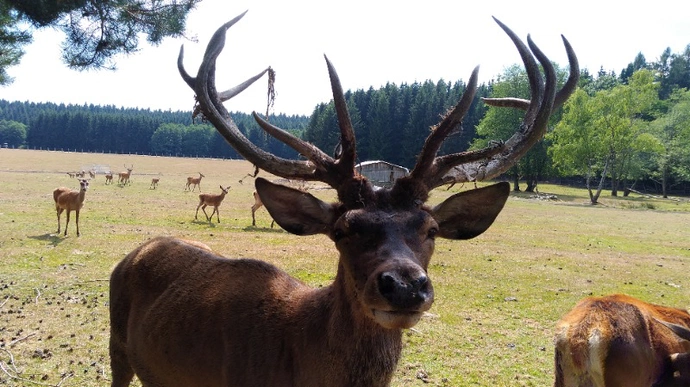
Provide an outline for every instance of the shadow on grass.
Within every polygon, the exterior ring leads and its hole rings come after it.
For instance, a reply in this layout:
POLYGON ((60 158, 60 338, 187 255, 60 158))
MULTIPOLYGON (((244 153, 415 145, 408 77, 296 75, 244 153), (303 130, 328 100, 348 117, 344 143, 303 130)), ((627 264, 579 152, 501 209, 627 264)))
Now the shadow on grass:
POLYGON ((68 236, 61 236, 61 234, 48 233, 41 235, 29 236, 29 238, 41 241, 45 241, 50 243, 54 247, 61 243, 64 239, 70 237, 68 236))
POLYGON ((257 232, 274 233, 282 233, 285 231, 278 227, 274 228, 260 227, 252 226, 248 226, 244 228, 243 227, 243 231, 257 232))
POLYGON ((219 224, 217 223, 212 221, 206 220, 198 220, 196 219, 191 222, 192 224, 203 225, 207 225, 213 227, 215 227, 219 224))

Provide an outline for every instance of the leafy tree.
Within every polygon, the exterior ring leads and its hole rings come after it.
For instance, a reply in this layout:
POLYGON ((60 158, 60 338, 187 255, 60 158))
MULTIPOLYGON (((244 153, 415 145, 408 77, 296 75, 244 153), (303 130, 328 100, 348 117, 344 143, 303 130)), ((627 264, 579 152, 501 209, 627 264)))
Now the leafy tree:
POLYGON ((151 137, 150 142, 150 148, 154 153, 164 155, 179 155, 182 150, 182 139, 184 135, 185 128, 184 125, 178 124, 168 124, 161 124, 155 131, 151 137))
POLYGON ((560 171, 567 175, 585 175, 586 186, 588 190, 591 204, 597 204, 603 185, 603 177, 597 190, 593 192, 591 182, 599 170, 603 170, 603 175, 605 175, 608 164, 605 159, 605 144, 597 139, 597 129, 592 125, 595 115, 592 104, 592 99, 584 89, 578 88, 565 104, 563 117, 552 132, 546 135, 552 140, 552 145, 549 150, 555 165, 560 171))
POLYGON ((202 0, 5 0, 0 3, 0 84, 9 82, 1 77, 7 67, 17 64, 23 53, 20 48, 31 40, 30 32, 19 30, 21 22, 28 22, 35 28, 56 28, 61 30, 67 35, 63 47, 63 60, 71 68, 82 70, 101 68, 114 69, 114 57, 119 54, 128 54, 137 51, 141 35, 145 36, 148 42, 155 45, 160 43, 165 37, 179 37, 184 35, 187 14, 202 0))
POLYGON ((551 153, 554 160, 562 170, 585 174, 592 204, 596 204, 604 182, 607 176, 611 177, 612 195, 616 197, 620 181, 634 177, 634 171, 640 169, 635 166, 638 151, 648 146, 648 138, 641 136, 644 123, 641 118, 657 100, 657 88, 651 70, 641 70, 633 74, 628 85, 617 85, 613 89, 600 91, 591 97, 582 89, 578 89, 566 104, 565 113, 550 137, 554 141, 551 153), (590 181, 596 174, 600 174, 601 178, 596 194, 592 192, 590 181))
POLYGON ((6 142, 9 146, 14 148, 23 146, 25 143, 27 135, 27 129, 26 125, 19 122, 15 121, 0 120, 0 144, 5 144, 6 142))
POLYGON ((12 78, 7 73, 7 68, 18 64, 24 53, 22 47, 31 42, 31 34, 19 27, 19 15, 4 1, 0 1, 0 85, 6 85, 12 82, 12 78))
POLYGON ((650 123, 646 131, 650 135, 648 151, 651 155, 650 175, 661 183, 663 197, 667 198, 669 182, 674 178, 687 181, 690 177, 690 91, 682 90, 673 94, 670 99, 672 106, 667 113, 650 123))

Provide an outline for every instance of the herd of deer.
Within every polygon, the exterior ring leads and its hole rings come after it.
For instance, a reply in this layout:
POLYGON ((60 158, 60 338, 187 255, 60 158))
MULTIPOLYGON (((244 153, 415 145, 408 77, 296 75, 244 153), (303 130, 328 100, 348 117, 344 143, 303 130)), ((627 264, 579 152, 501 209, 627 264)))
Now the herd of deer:
MULTIPOLYGON (((271 264, 255 259, 226 259, 202 243, 168 237, 153 238, 127 255, 113 270, 110 281, 110 352, 113 387, 127 387, 136 373, 143 386, 388 386, 401 355, 403 330, 414 326, 434 302, 434 290, 427 271, 436 238, 471 239, 487 230, 501 211, 509 195, 509 184, 504 182, 456 194, 434 207, 425 205, 431 189, 454 182, 490 179, 501 175, 543 137, 550 116, 575 90, 579 75, 577 58, 567 39, 563 38, 570 65, 569 78, 559 90, 552 64, 528 36, 527 45, 499 20, 495 20, 517 47, 528 73, 531 100, 510 98, 484 99, 488 105, 526 110, 523 121, 510 140, 479 150, 436 156, 446 137, 459 127, 475 96, 478 69, 474 69, 460 102, 435 126, 424 143, 413 171, 389 188, 378 189, 355 171, 356 149, 354 132, 339 79, 331 62, 326 58, 340 131, 341 153, 335 158, 253 114, 262 129, 299 152, 306 160, 286 160, 257 148, 239 131, 223 104, 263 76, 269 68, 226 92, 217 92, 215 84, 216 59, 224 48, 226 31, 245 15, 241 14, 217 30, 210 42, 195 78, 184 70, 182 48, 178 60, 179 73, 196 94, 198 110, 241 155, 257 167, 282 178, 324 182, 337 191, 338 202, 329 204, 302 190, 256 178, 255 210, 263 204, 282 229, 297 235, 326 234, 340 253, 335 280, 328 286, 312 289, 271 264)), ((690 386, 690 315, 684 310, 651 304, 623 295, 585 298, 558 322, 555 338, 555 387, 653 387, 690 386)), ((76 210, 77 223, 88 181, 82 178, 80 192, 54 191, 58 220, 63 210, 76 210)), ((200 194, 200 207, 210 222, 230 187, 222 187, 219 195, 200 194), (205 212, 206 205, 215 207, 210 217, 205 212)), ((204 175, 189 177, 185 189, 196 189, 204 175)))

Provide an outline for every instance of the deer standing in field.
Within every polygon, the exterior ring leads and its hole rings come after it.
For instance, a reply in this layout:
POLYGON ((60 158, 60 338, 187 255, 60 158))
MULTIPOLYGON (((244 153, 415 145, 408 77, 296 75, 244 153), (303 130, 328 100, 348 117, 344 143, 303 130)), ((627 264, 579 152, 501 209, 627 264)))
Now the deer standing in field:
POLYGON ((64 235, 67 236, 67 230, 70 219, 70 215, 71 211, 75 211, 75 219, 77 236, 80 236, 79 223, 79 216, 89 184, 89 179, 80 179, 80 191, 75 191, 65 187, 59 187, 53 191, 53 195, 57 216, 58 227, 57 234, 60 234, 61 225, 60 222, 61 215, 66 209, 66 222, 64 230, 64 235))
POLYGON ((197 207, 195 215, 195 220, 197 220, 198 211, 200 207, 206 216, 207 221, 211 222, 213 216, 216 212, 218 224, 220 223, 218 206, 219 207, 231 187, 224 188, 221 184, 220 188, 222 193, 218 194, 199 194, 199 199, 200 201, 197 207), (214 209, 210 217, 208 215, 205 211, 206 206, 213 206, 214 209))
POLYGON ((114 268, 110 282, 110 351, 113 387, 126 387, 136 373, 143 386, 281 386, 380 387, 389 385, 402 351, 402 330, 413 327, 434 302, 434 290, 427 271, 436 238, 469 239, 482 234, 495 220, 510 194, 510 183, 504 182, 456 194, 434 207, 425 205, 431 190, 465 176, 492 179, 510 168, 545 133, 548 117, 573 93, 579 74, 577 59, 568 42, 563 39, 570 62, 570 77, 561 90, 556 91, 556 76, 552 64, 530 40, 531 51, 511 30, 497 21, 518 48, 531 80, 532 101, 512 99, 486 100, 489 104, 528 109, 519 130, 508 141, 480 150, 436 156, 445 138, 457 128, 473 102, 477 86, 477 68, 473 73, 459 102, 430 133, 409 176, 397 180, 391 188, 377 189, 355 170, 356 153, 354 133, 340 81, 331 63, 327 60, 343 152, 335 159, 308 143, 254 116, 262 129, 305 156, 306 160, 285 160, 255 147, 238 129, 223 104, 260 78, 269 68, 232 89, 218 94, 215 84, 216 59, 223 50, 226 32, 243 14, 222 26, 211 39, 196 78, 184 70, 182 49, 177 66, 185 82, 195 91, 199 111, 245 159, 263 170, 283 178, 325 182, 337 191, 338 202, 326 203, 312 194, 257 178, 254 184, 264 206, 281 227, 296 235, 324 234, 332 240, 339 254, 336 277, 330 285, 313 289, 272 265, 257 259, 228 259, 198 244, 170 237, 154 238, 133 251, 114 268), (545 72, 545 81, 538 69, 540 63, 545 72))
POLYGON ((88 171, 90 178, 93 179, 96 177, 96 173, 94 169, 88 171))
POLYGON ((151 182, 150 189, 156 189, 159 182, 160 178, 156 177, 157 178, 152 178, 151 182))
POLYGON ((203 177, 205 177, 202 173, 198 172, 200 177, 196 178, 192 176, 187 177, 187 182, 185 188, 185 190, 189 190, 193 192, 195 187, 198 187, 200 191, 200 182, 203 177), (190 186, 192 187, 190 190, 190 186))
MULTIPOLYGON (((254 203, 251 207, 252 215, 252 226, 256 227, 255 214, 256 211, 263 206, 263 204, 260 197, 256 191, 253 192, 254 203)), ((274 226, 275 220, 272 219, 271 226, 269 227, 273 228, 274 226)))
POLYGON ((555 337, 555 387, 671 387, 690 386, 690 314, 685 310, 647 303, 626 295, 617 294, 601 297, 589 297, 582 300, 558 322, 555 337))
POLYGON ((66 172, 70 178, 75 178, 76 174, 75 176, 75 172, 66 172))
POLYGON ((113 175, 112 172, 108 172, 105 176, 105 185, 112 184, 113 179, 113 175))
POLYGON ((126 167, 126 165, 124 165, 126 171, 117 173, 119 177, 118 181, 118 184, 123 185, 123 186, 129 184, 132 171, 133 171, 133 163, 131 167, 126 167))

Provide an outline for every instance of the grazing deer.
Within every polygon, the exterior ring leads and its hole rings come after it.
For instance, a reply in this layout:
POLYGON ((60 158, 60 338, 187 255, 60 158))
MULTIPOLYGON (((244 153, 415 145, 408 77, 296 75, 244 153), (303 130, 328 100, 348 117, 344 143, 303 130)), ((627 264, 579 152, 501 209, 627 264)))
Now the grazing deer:
POLYGON ((402 330, 413 327, 434 302, 434 291, 427 270, 434 248, 435 238, 470 239, 483 233, 495 220, 510 194, 510 183, 504 182, 454 195, 434 207, 424 205, 432 189, 465 176, 492 179, 510 168, 545 132, 549 115, 573 93, 579 74, 577 59, 568 42, 563 38, 570 61, 570 78, 558 92, 553 65, 530 40, 531 51, 511 30, 497 21, 519 49, 530 78, 532 101, 510 99, 488 100, 497 105, 528 109, 523 122, 510 140, 486 149, 436 156, 445 138, 457 128, 473 102, 477 86, 477 68, 473 73, 459 102, 431 132, 410 175, 397 180, 391 188, 377 189, 354 169, 356 156, 354 132, 339 79, 331 62, 327 60, 343 151, 335 160, 320 149, 254 116, 261 128, 302 154, 307 160, 285 160, 255 147, 238 129, 222 103, 240 93, 270 69, 265 70, 227 92, 217 93, 215 85, 216 59, 223 49, 226 30, 241 18, 243 14, 222 26, 211 38, 196 78, 184 71, 182 49, 178 58, 178 68, 185 82, 196 92, 199 111, 244 158, 263 170, 281 177, 325 182, 337 191, 338 202, 329 204, 305 192, 257 178, 254 184, 263 204, 281 227, 296 235, 324 234, 332 240, 339 253, 336 277, 329 286, 311 288, 271 264, 256 259, 230 259, 173 237, 154 238, 133 251, 114 268, 110 282, 110 352, 113 387, 126 387, 136 373, 143 386, 360 386, 375 387, 388 386, 402 352, 402 330), (538 69, 540 63, 546 73, 545 82, 538 69), (450 173, 458 167, 462 173, 450 173))
POLYGON ((80 236, 79 223, 79 214, 82 207, 89 184, 89 179, 80 179, 80 191, 74 191, 65 187, 60 187, 54 190, 53 194, 57 216, 58 227, 57 234, 59 234, 61 228, 60 219, 62 212, 66 210, 66 222, 64 231, 64 235, 67 236, 67 230, 70 219, 70 212, 75 210, 75 217, 77 236, 80 236))
POLYGON ((555 378, 554 387, 635 387, 690 386, 690 361, 688 353, 690 349, 690 314, 685 310, 647 303, 626 295, 617 294, 600 297, 589 297, 582 300, 558 322, 555 337, 555 378))
POLYGON ((152 178, 151 182, 150 189, 156 189, 159 182, 160 178, 156 177, 157 178, 152 178))
POLYGON ((126 167, 126 165, 123 166, 127 169, 126 170, 125 172, 119 172, 118 174, 119 178, 118 180, 118 184, 123 185, 123 186, 130 183, 130 177, 133 170, 133 163, 131 167, 126 167))
POLYGON ((112 184, 113 179, 113 175, 112 172, 108 172, 105 176, 106 181, 105 183, 106 185, 111 184, 112 184))
POLYGON ((195 215, 195 220, 197 220, 198 211, 200 207, 206 216, 207 221, 211 222, 213 214, 217 213, 218 223, 220 223, 218 206, 219 207, 231 187, 224 188, 220 186, 222 192, 219 194, 199 194, 199 199, 200 201, 197 207, 195 215), (208 215, 205 211, 206 206, 213 206, 214 209, 210 217, 208 215))
POLYGON ((70 178, 75 178, 76 175, 75 172, 66 172, 70 178))
POLYGON ((88 171, 90 178, 93 179, 96 177, 96 173, 94 169, 88 171))
POLYGON ((189 190, 193 192, 195 187, 199 187, 200 192, 201 191, 200 186, 200 182, 203 177, 205 177, 202 173, 198 172, 200 177, 196 178, 191 176, 187 178, 187 182, 185 187, 185 191, 189 190), (192 186, 191 190, 190 190, 190 186, 192 186))

